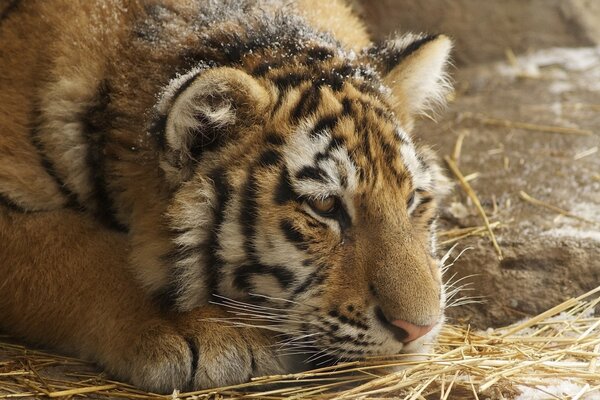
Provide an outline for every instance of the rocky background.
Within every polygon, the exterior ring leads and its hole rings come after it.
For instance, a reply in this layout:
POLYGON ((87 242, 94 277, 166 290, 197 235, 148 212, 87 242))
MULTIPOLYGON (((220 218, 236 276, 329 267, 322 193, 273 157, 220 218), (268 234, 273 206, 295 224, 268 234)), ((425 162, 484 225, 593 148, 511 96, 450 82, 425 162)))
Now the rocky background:
POLYGON ((447 274, 460 284, 469 284, 462 293, 481 302, 449 308, 450 320, 480 328, 502 326, 537 314, 571 297, 577 296, 600 285, 600 46, 600 0, 515 0, 491 1, 469 0, 355 0, 356 9, 362 14, 375 38, 384 38, 394 32, 418 31, 447 33, 455 40, 455 68, 451 71, 457 90, 448 108, 430 119, 424 118, 414 131, 418 140, 433 146, 441 156, 452 155, 460 136, 462 144, 457 164, 479 198, 493 226, 502 256, 501 261, 487 234, 466 237, 456 241, 458 234, 473 231, 465 228, 482 226, 483 222, 472 202, 458 183, 443 209, 441 240, 446 250, 456 243, 451 259, 467 248, 447 274), (523 199, 521 191, 534 198, 569 212, 580 219, 570 217, 523 199))

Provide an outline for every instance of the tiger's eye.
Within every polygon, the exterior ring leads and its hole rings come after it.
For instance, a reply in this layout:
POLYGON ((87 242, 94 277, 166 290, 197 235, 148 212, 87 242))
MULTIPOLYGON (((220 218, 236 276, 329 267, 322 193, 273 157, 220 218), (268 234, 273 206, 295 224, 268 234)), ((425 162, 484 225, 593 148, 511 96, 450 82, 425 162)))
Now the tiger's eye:
POLYGON ((331 212, 334 208, 336 204, 336 200, 334 196, 330 196, 324 198, 311 200, 310 205, 314 210, 320 213, 327 213, 331 212))

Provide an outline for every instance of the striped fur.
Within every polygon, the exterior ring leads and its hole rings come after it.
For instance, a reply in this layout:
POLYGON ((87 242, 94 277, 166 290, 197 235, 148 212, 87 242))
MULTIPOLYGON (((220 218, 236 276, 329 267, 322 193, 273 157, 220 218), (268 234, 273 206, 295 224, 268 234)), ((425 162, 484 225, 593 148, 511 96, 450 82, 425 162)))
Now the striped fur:
MULTIPOLYGON (((316 0, 303 0, 294 5, 273 0, 175 1, 109 0, 100 8, 95 2, 33 1, 18 5, 0 21, 0 48, 4 53, 0 66, 8 75, 0 88, 0 100, 9 112, 0 114, 0 124, 9 134, 0 139, 0 205, 6 214, 29 222, 21 236, 18 225, 0 225, 6 237, 36 237, 48 228, 29 229, 36 220, 56 217, 60 232, 82 245, 48 244, 54 271, 68 271, 61 261, 89 247, 107 256, 93 260, 77 258, 82 281, 103 276, 119 282, 106 287, 99 280, 91 293, 68 288, 61 298, 44 303, 48 323, 72 327, 69 336, 54 336, 27 325, 38 313, 20 315, 18 303, 0 299, 0 325, 30 339, 53 344, 101 363, 112 373, 153 390, 196 388, 244 381, 257 374, 279 372, 289 369, 268 331, 248 325, 261 325, 284 334, 281 348, 288 352, 309 352, 311 361, 360 358, 369 355, 424 351, 443 323, 444 292, 435 251, 436 206, 446 190, 446 181, 430 150, 416 146, 409 135, 415 116, 442 102, 449 88, 445 71, 451 43, 445 36, 408 35, 371 45, 361 24, 344 4, 335 0, 318 11, 316 0), (80 307, 119 327, 120 335, 92 335, 87 324, 74 317, 80 307), (431 333, 409 344, 402 344, 402 333, 388 323, 394 319, 435 326, 431 333), (331 198, 332 210, 319 210, 313 203, 331 198), (96 235, 80 236, 97 223, 103 224, 96 235), (121 287, 139 293, 125 299, 121 287), (128 342, 139 343, 134 353, 128 353, 128 342), (62 317, 61 303, 72 312, 62 317), (22 65, 35 65, 24 74, 22 65), (174 355, 183 363, 175 368, 174 355)), ((13 269, 23 258, 19 250, 2 250, 0 288, 13 287, 15 300, 25 289, 14 283, 26 280, 31 268, 13 269)), ((46 283, 50 288, 62 286, 49 278, 46 283)))

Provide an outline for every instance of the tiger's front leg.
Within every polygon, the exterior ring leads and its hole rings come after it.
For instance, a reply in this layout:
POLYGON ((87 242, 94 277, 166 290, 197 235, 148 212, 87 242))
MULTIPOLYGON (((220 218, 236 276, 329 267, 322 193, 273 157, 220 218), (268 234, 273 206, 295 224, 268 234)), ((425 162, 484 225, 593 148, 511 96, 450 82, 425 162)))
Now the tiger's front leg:
POLYGON ((236 327, 220 322, 211 322, 210 319, 227 318, 231 316, 218 306, 206 306, 187 313, 176 315, 176 327, 186 339, 194 355, 191 380, 193 388, 206 388, 222 386, 245 382, 256 376, 284 373, 287 369, 276 353, 276 344, 273 335, 262 329, 247 327, 236 327))
POLYGON ((246 382, 256 376, 284 373, 286 370, 277 357, 275 343, 262 329, 244 327, 235 327, 219 322, 213 322, 209 320, 226 317, 223 310, 216 306, 207 306, 188 312, 169 316, 151 321, 143 321, 132 318, 122 337, 124 347, 117 353, 117 348, 100 346, 97 358, 107 369, 119 377, 143 388, 162 393, 170 393, 173 389, 194 390, 225 386, 246 382))
POLYGON ((141 326, 129 326, 130 334, 124 337, 124 344, 130 341, 131 347, 120 354, 113 353, 114 349, 110 349, 103 364, 117 375, 141 387, 160 392, 167 393, 174 389, 194 390, 232 385, 249 381, 252 377, 286 372, 277 356, 275 342, 261 329, 245 327, 235 327, 219 322, 213 322, 209 320, 227 317, 224 311, 216 306, 206 306, 186 313, 174 314, 163 319, 141 322, 141 326))
POLYGON ((98 363, 113 375, 148 390, 166 393, 176 389, 198 389, 243 382, 256 375, 280 372, 282 367, 275 356, 272 341, 264 331, 250 328, 237 328, 206 320, 226 317, 225 311, 216 306, 196 309, 186 313, 165 312, 148 297, 134 279, 128 266, 128 240, 126 235, 107 230, 84 214, 65 210, 26 214, 8 211, 0 207, 0 329, 30 342, 58 349, 98 363))

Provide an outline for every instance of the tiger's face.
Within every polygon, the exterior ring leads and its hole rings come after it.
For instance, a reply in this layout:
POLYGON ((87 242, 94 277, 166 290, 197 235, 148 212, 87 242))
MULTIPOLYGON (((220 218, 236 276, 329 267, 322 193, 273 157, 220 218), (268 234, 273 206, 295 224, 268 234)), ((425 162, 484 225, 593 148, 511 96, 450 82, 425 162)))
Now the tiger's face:
MULTIPOLYGON (((382 70, 383 82, 389 89, 373 90, 377 77, 350 74, 319 84, 312 69, 307 78, 281 84, 281 79, 291 73, 283 69, 269 73, 254 74, 231 68, 198 69, 179 79, 181 84, 167 93, 159 111, 165 114, 165 133, 168 150, 163 157, 163 169, 175 188, 167 216, 176 250, 171 258, 175 300, 181 309, 189 309, 217 299, 249 324, 266 325, 287 335, 287 347, 303 350, 316 347, 319 354, 352 359, 368 355, 423 351, 423 345, 432 341, 444 321, 444 294, 439 262, 435 255, 435 223, 437 202, 445 190, 444 178, 429 150, 416 148, 407 132, 413 126, 411 117, 443 92, 444 69, 451 43, 445 37, 408 36, 385 47, 395 64, 382 70)), ((330 61, 329 68, 344 68, 346 61, 330 61)))

